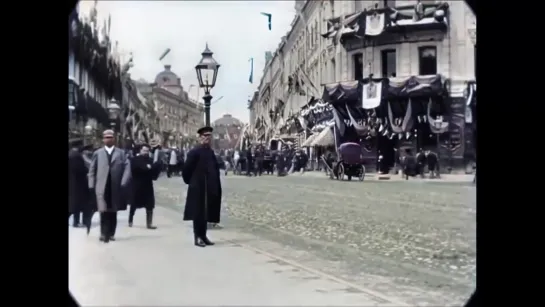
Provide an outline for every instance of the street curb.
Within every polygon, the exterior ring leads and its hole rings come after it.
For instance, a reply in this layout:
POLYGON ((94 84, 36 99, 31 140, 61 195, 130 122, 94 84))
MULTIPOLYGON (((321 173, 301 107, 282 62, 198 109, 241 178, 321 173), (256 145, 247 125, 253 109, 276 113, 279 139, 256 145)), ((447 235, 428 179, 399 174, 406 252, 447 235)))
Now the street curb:
MULTIPOLYGON (((350 288, 355 289, 369 296, 386 302, 392 304, 391 306, 406 307, 412 306, 407 303, 390 298, 382 294, 347 281, 326 273, 314 269, 294 261, 278 256, 257 248, 223 237, 222 238, 221 231, 219 236, 221 240, 229 242, 234 245, 253 252, 256 253, 261 254, 274 260, 280 261, 297 268, 320 277, 330 280, 350 288)), ((159 206, 163 209, 179 214, 175 209, 167 207, 159 206)))

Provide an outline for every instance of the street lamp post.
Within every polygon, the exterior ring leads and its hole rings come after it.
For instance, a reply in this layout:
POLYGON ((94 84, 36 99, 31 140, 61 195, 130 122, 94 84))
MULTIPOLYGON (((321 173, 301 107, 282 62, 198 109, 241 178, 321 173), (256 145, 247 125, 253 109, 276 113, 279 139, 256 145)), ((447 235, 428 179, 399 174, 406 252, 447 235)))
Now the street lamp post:
POLYGON ((212 56, 213 54, 208 47, 208 44, 206 44, 206 48, 202 53, 202 58, 199 63, 195 67, 200 88, 204 88, 205 94, 203 97, 204 102, 205 114, 205 125, 210 127, 210 109, 212 96, 210 95, 210 91, 215 85, 220 64, 218 64, 212 56))

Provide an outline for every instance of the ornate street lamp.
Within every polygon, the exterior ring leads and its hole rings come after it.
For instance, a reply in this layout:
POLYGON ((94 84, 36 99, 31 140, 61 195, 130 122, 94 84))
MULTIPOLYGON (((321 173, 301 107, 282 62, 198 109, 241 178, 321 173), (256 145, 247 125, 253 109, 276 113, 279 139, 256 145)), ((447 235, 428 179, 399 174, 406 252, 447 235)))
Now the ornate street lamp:
POLYGON ((205 114, 205 125, 210 127, 210 108, 212 96, 210 95, 210 91, 215 85, 220 64, 218 64, 212 56, 213 54, 208 47, 208 44, 206 44, 206 48, 202 53, 202 58, 199 63, 195 67, 200 88, 204 88, 205 94, 203 97, 204 102, 205 114))

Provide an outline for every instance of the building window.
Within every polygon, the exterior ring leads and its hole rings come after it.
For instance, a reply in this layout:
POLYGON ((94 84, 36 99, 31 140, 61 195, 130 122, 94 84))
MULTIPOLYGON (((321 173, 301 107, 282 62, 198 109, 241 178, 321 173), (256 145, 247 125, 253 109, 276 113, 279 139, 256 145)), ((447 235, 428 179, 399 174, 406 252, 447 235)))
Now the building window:
POLYGON ((385 50, 381 51, 381 57, 382 77, 384 78, 395 77, 397 76, 396 71, 397 66, 396 59, 396 50, 392 49, 387 49, 389 50, 385 50))
POLYGON ((354 68, 353 66, 354 72, 354 80, 362 80, 363 78, 363 54, 359 53, 354 55, 353 56, 353 62, 354 68))
POLYGON ((387 7, 394 8, 395 6, 395 0, 383 0, 382 3, 383 3, 383 7, 387 7))
POLYGON ((419 75, 433 75, 437 74, 437 47, 432 46, 419 47, 419 75))

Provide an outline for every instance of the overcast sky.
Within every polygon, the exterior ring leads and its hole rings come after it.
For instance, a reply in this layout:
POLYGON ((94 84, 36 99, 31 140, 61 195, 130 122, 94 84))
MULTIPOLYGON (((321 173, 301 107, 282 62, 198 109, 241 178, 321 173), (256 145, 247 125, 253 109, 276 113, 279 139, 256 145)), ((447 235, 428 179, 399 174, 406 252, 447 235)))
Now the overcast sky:
MULTIPOLYGON (((248 122, 247 99, 257 88, 264 67, 266 51, 274 51, 289 28, 295 14, 294 1, 159 1, 99 1, 97 5, 99 24, 111 14, 112 20, 110 37, 119 42, 120 49, 125 52, 133 52, 135 65, 130 71, 133 79, 143 78, 152 83, 165 64, 172 64, 172 70, 181 78, 183 87, 187 91, 191 84, 197 84, 196 73, 194 67, 198 63, 207 41, 216 61, 221 64, 215 88, 211 92, 214 100, 222 96, 222 100, 212 105, 211 118, 216 119, 226 113, 230 113, 244 122, 248 122), (249 58, 254 56, 254 84, 249 84, 250 65, 249 58), (267 18, 259 12, 272 13, 272 32, 267 29, 267 18), (171 52, 160 62, 160 56, 166 48, 171 48, 171 52)), ((80 1, 80 14, 87 15, 94 1, 80 1)), ((194 99, 197 95, 197 87, 192 87, 189 93, 194 99)), ((199 96, 203 95, 201 90, 199 96)))

